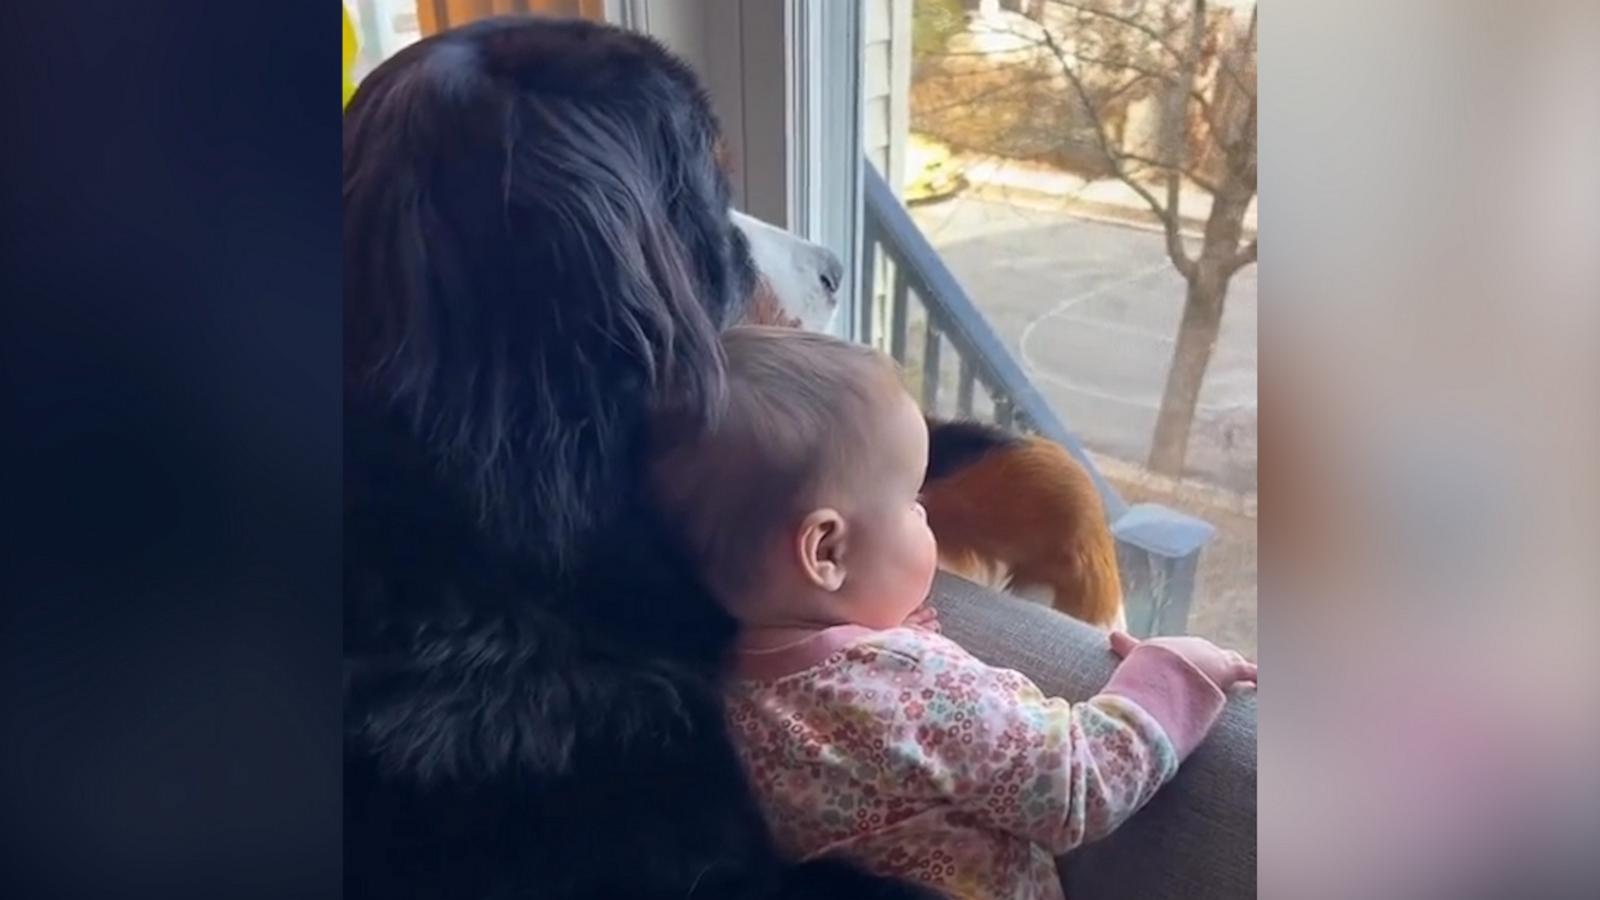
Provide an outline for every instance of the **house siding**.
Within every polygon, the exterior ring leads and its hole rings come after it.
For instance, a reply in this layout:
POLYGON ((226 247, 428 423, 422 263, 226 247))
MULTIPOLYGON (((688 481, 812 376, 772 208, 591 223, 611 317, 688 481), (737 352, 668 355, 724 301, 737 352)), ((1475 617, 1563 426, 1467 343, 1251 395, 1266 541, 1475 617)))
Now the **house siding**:
POLYGON ((911 58, 911 25, 913 0, 866 0, 864 14, 863 100, 864 104, 863 143, 867 158, 884 173, 886 179, 898 195, 905 178, 906 146, 909 135, 909 89, 911 58))

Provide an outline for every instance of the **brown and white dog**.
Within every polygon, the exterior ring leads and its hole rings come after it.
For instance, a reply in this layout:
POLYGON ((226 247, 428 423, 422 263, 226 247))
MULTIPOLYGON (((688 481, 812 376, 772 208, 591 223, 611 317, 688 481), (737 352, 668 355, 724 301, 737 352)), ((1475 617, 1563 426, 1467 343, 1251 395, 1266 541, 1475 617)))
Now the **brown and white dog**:
MULTIPOLYGON (((1044 438, 1014 435, 991 424, 930 420, 930 461, 923 493, 931 527, 938 541, 941 568, 979 583, 1039 600, 1076 619, 1101 628, 1126 628, 1113 539, 1102 502, 1087 472, 1062 447, 1044 438)), ((837 291, 843 275, 839 260, 827 249, 747 215, 734 213, 732 218, 748 242, 761 279, 749 321, 829 332, 837 312, 837 291)))

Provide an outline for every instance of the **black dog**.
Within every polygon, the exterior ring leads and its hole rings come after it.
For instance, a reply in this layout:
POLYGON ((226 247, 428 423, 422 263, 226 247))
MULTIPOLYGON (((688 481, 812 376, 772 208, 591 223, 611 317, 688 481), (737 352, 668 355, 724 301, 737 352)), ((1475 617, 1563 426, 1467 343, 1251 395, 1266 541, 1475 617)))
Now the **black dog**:
POLYGON ((744 316, 757 282, 747 244, 729 220, 727 179, 717 164, 718 128, 694 75, 649 39, 578 21, 502 19, 478 23, 410 46, 368 76, 347 109, 344 142, 346 493, 345 875, 347 896, 452 898, 919 897, 925 893, 830 860, 791 866, 778 859, 725 733, 715 674, 733 627, 695 581, 640 498, 648 412, 662 402, 712 415, 724 390, 716 332, 744 316))

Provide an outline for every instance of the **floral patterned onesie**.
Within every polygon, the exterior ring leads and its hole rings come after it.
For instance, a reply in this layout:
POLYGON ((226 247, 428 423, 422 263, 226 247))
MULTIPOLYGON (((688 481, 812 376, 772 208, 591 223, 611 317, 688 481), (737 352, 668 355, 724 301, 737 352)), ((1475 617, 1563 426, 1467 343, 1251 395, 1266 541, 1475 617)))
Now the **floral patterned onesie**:
POLYGON ((985 665, 945 637, 911 627, 882 631, 842 625, 780 651, 741 653, 728 713, 739 752, 782 850, 796 859, 839 851, 876 870, 926 883, 959 898, 1062 898, 1054 857, 1107 834, 1150 799, 1214 723, 1224 703, 1224 694, 1186 660, 1163 648, 1140 645, 1124 660, 1101 693, 1083 704, 1048 698, 1022 674, 985 665))

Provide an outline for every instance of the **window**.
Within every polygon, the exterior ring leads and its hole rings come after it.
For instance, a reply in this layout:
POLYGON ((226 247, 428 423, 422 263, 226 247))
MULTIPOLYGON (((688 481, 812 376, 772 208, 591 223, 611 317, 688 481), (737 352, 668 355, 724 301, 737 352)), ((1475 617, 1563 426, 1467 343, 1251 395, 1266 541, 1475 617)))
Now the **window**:
POLYGON ((844 330, 901 358, 926 409, 945 418, 972 417, 1056 438, 1092 468, 1113 519, 1133 630, 1198 633, 1254 655, 1256 644, 1256 539, 1255 6, 1248 0, 864 0, 860 5, 824 0, 679 0, 345 0, 361 40, 356 76, 424 34, 492 13, 539 11, 602 18, 652 34, 688 61, 707 83, 738 167, 733 188, 743 209, 832 248, 860 281, 845 290, 844 330))
POLYGON ((926 254, 910 259, 868 184, 866 296, 859 333, 904 360, 928 411, 944 416, 970 416, 1051 433, 1041 418, 1057 420, 1118 496, 1132 504, 1155 503, 1205 521, 1216 531, 1201 553, 1183 628, 1254 655, 1256 647, 1256 10, 1247 0, 866 0, 863 34, 863 149, 926 254), (970 334, 958 307, 966 302, 992 347, 970 334))
POLYGON ((418 14, 416 0, 345 0, 344 6, 350 17, 358 38, 358 53, 352 74, 357 83, 381 61, 422 36, 421 24, 418 14))

